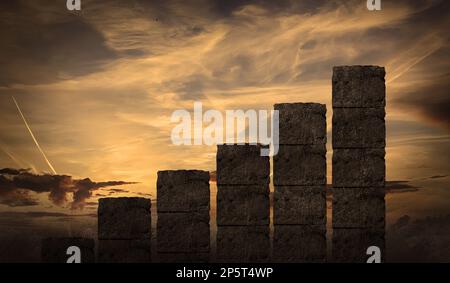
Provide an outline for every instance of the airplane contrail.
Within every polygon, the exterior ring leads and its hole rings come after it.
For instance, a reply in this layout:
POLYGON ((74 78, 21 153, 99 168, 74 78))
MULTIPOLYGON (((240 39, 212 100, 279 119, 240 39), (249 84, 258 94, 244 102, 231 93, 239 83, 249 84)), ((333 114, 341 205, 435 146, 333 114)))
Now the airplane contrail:
POLYGON ((15 156, 0 143, 0 148, 4 153, 10 157, 10 158, 19 168, 23 168, 23 166, 15 156))
POLYGON ((56 175, 57 174, 54 168, 50 162, 42 149, 39 144, 33 133, 26 120, 17 102, 14 97, 13 95, 12 98, 19 112, 19 113, 23 120, 32 138, 38 149, 43 156, 46 162, 50 168, 53 173, 54 174, 56 175))

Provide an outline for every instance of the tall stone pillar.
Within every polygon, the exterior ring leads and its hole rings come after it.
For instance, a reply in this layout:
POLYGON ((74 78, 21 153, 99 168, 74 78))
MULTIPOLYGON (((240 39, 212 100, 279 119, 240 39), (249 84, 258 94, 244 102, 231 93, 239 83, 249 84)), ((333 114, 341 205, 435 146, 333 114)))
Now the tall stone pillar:
POLYGON ((383 67, 371 66, 342 66, 333 68, 332 88, 332 99, 333 111, 332 126, 333 162, 332 166, 333 190, 333 247, 332 251, 334 260, 340 262, 366 262, 370 256, 365 253, 370 246, 376 246, 381 252, 381 260, 384 260, 385 198, 385 138, 386 134, 385 125, 385 71, 383 67))
POLYGON ((157 211, 158 215, 157 226, 157 246, 158 260, 162 262, 208 262, 210 249, 210 199, 209 172, 197 170, 178 170, 174 171, 159 171, 157 183, 157 211))
POLYGON ((237 145, 225 144, 218 146, 217 157, 217 223, 218 227, 217 236, 217 260, 223 262, 267 262, 270 257, 270 235, 269 231, 270 215, 269 185, 270 179, 270 164, 269 157, 261 156, 262 145, 237 145))
POLYGON ((151 262, 151 203, 150 199, 133 197, 121 197, 119 198, 102 198, 99 200, 98 215, 98 238, 99 242, 98 253, 98 261, 105 263, 116 263, 127 262, 132 263, 151 262))
POLYGON ((273 157, 274 165, 274 231, 273 254, 274 260, 280 262, 326 262, 326 105, 314 103, 287 103, 285 104, 277 104, 273 107, 279 111, 279 153, 273 157))

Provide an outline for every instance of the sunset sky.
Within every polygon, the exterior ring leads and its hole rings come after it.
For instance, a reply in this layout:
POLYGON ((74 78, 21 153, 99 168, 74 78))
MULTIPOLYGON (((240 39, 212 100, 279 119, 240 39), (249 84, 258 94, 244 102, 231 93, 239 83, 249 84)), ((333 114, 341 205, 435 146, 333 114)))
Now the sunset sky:
MULTIPOLYGON (((328 140, 328 176, 331 183, 331 83, 332 67, 338 65, 377 65, 386 67, 387 105, 386 111, 387 135, 386 160, 388 181, 397 181, 399 191, 386 196, 388 224, 407 214, 415 219, 450 214, 450 94, 450 63, 449 50, 450 2, 445 0, 402 1, 382 0, 382 11, 367 11, 365 0, 339 1, 269 1, 258 0, 149 1, 82 0, 82 11, 67 11, 65 1, 18 1, 2 0, 0 6, 0 168, 28 168, 35 174, 51 173, 51 169, 34 143, 11 97, 16 99, 36 138, 58 175, 71 175, 71 181, 89 178, 94 182, 124 181, 139 183, 109 187, 96 184, 80 208, 72 209, 70 193, 66 202, 49 199, 48 190, 25 192, 19 196, 33 201, 13 205, 15 194, 0 193, 0 226, 11 225, 11 215, 37 216, 36 212, 59 215, 96 213, 96 199, 106 195, 123 196, 156 195, 156 176, 158 170, 173 169, 192 169, 215 170, 216 146, 173 146, 170 139, 171 130, 176 125, 169 120, 172 112, 179 109, 192 110, 194 101, 202 101, 204 109, 272 109, 274 103, 291 102, 316 102, 327 104, 328 140)), ((21 228, 21 222, 16 218, 14 224, 21 228)))

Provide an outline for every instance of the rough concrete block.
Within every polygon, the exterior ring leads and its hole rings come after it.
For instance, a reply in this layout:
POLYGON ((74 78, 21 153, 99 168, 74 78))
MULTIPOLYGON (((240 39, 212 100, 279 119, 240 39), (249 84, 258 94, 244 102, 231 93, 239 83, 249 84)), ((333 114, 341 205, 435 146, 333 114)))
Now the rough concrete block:
POLYGON ((269 225, 265 226, 218 226, 217 239, 217 260, 220 262, 241 262, 243 263, 248 262, 252 263, 269 261, 270 257, 270 246, 269 225))
POLYGON ((210 254, 208 253, 158 253, 157 256, 157 261, 161 263, 208 263, 210 260, 210 254))
POLYGON ((147 263, 151 262, 151 240, 147 239, 148 240, 99 240, 98 259, 99 263, 147 263))
POLYGON ((375 228, 384 229, 385 225, 385 193, 384 188, 333 188, 333 214, 332 219, 334 228, 375 228))
POLYGON ((267 185, 230 186, 222 185, 218 185, 217 202, 217 225, 269 225, 270 208, 269 191, 269 186, 267 185))
POLYGON ((333 229, 332 252, 333 261, 336 262, 363 263, 367 262, 367 259, 372 256, 367 254, 367 249, 371 246, 375 246, 379 248, 381 252, 381 262, 384 262, 385 258, 385 234, 384 230, 368 229, 333 229))
POLYGON ((278 154, 273 157, 274 167, 274 184, 279 186, 286 185, 303 185, 305 186, 326 185, 326 148, 324 144, 319 145, 280 145, 278 154))
POLYGON ((279 111, 279 144, 284 145, 301 145, 324 144, 326 143, 326 107, 324 104, 312 103, 285 103, 281 104, 275 104, 274 109, 279 111))
POLYGON ((98 238, 103 240, 114 239, 128 240, 135 239, 149 239, 151 236, 151 213, 150 211, 151 203, 150 199, 133 197, 123 197, 119 198, 102 198, 99 200, 98 215, 98 238))
POLYGON ((299 186, 275 186, 274 197, 274 205, 273 220, 275 225, 303 225, 301 224, 315 225, 326 224, 326 186, 309 187, 299 186))
POLYGON ((94 239, 84 238, 47 238, 42 240, 41 249, 41 261, 45 263, 66 263, 68 259, 72 256, 73 253, 67 254, 68 247, 75 246, 80 249, 80 257, 81 263, 95 263, 95 243, 94 239))
POLYGON ((158 213, 157 230, 157 251, 160 253, 201 253, 210 251, 210 236, 209 213, 202 212, 200 213, 158 213))
POLYGON ((326 261, 327 250, 326 245, 326 230, 325 225, 319 225, 315 226, 309 225, 275 225, 274 228, 273 253, 273 258, 275 262, 303 262, 307 263, 324 262, 326 261))
POLYGON ((342 107, 358 107, 381 108, 385 107, 385 94, 386 90, 385 85, 385 71, 384 67, 370 66, 341 66, 333 68, 332 87, 332 102, 333 108, 342 107))
POLYGON ((261 150, 262 146, 258 145, 218 145, 217 158, 217 184, 226 185, 238 185, 269 184, 270 165, 268 156, 261 156, 261 150))
POLYGON ((333 154, 332 174, 333 182, 333 187, 385 187, 385 149, 334 149, 333 154))
POLYGON ((384 108, 334 108, 333 113, 332 124, 333 148, 384 148, 386 144, 385 141, 386 136, 385 119, 385 112, 384 108))
POLYGON ((178 170, 174 171, 158 171, 157 190, 157 212, 191 212, 204 210, 209 211, 210 199, 209 172, 197 170, 178 170))

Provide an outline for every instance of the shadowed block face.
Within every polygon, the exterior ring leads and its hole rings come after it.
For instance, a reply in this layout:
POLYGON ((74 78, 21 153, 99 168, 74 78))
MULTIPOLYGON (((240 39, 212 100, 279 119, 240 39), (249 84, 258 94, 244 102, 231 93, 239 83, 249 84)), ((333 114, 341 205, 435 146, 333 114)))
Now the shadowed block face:
POLYGON ((341 66, 333 68, 332 87, 332 104, 334 108, 344 107, 381 108, 385 107, 385 94, 386 90, 385 85, 385 72, 384 67, 370 66, 341 66))
POLYGON ((176 252, 183 253, 200 253, 209 252, 210 248, 210 237, 209 214, 209 212, 191 213, 158 213, 157 232, 157 249, 158 253, 172 253, 176 252))
POLYGON ((266 185, 231 186, 220 185, 218 186, 217 201, 217 225, 269 225, 270 204, 269 195, 269 187, 266 185))
POLYGON ((385 187, 385 149, 334 149, 332 169, 333 187, 385 187))
POLYGON ((326 185, 326 149, 324 144, 317 145, 280 145, 279 151, 277 155, 273 157, 274 167, 274 185, 302 185, 307 186, 322 185, 326 185))
POLYGON ((254 185, 258 184, 265 185, 269 184, 270 165, 268 156, 261 156, 261 150, 263 147, 259 145, 250 145, 246 144, 244 145, 218 145, 216 165, 217 167, 217 183, 222 185, 254 185))
POLYGON ((274 194, 274 212, 273 219, 275 225, 322 225, 326 224, 326 187, 324 186, 311 187, 299 186, 276 186, 274 194))
POLYGON ((307 262, 311 263, 316 262, 326 262, 326 231, 325 227, 321 225, 317 226, 307 225, 275 225, 274 229, 273 252, 273 258, 275 262, 307 262))
POLYGON ((386 136, 385 117, 385 110, 382 108, 334 108, 333 113, 332 124, 333 148, 384 148, 386 144, 385 140, 386 136))
POLYGON ((221 262, 267 262, 270 257, 270 246, 269 225, 264 226, 219 226, 217 234, 217 259, 221 262))
POLYGON ((322 144, 326 143, 326 105, 315 103, 284 103, 282 104, 275 104, 274 108, 279 111, 279 145, 303 145, 322 144))
POLYGON ((101 263, 142 263, 151 262, 151 239, 145 240, 99 240, 98 261, 101 263))
POLYGON ((210 197, 209 176, 209 172, 196 170, 178 170, 174 171, 158 171, 157 190, 157 199, 158 197, 157 208, 158 212, 184 212, 209 211, 210 197))
POLYGON ((103 198, 99 200, 98 215, 98 235, 99 239, 115 239, 120 240, 143 239, 149 239, 151 236, 151 214, 150 210, 151 204, 150 199, 132 197, 130 198, 103 198))
POLYGON ((332 219, 334 228, 372 228, 385 229, 385 211, 384 188, 333 188, 333 217, 332 219))

